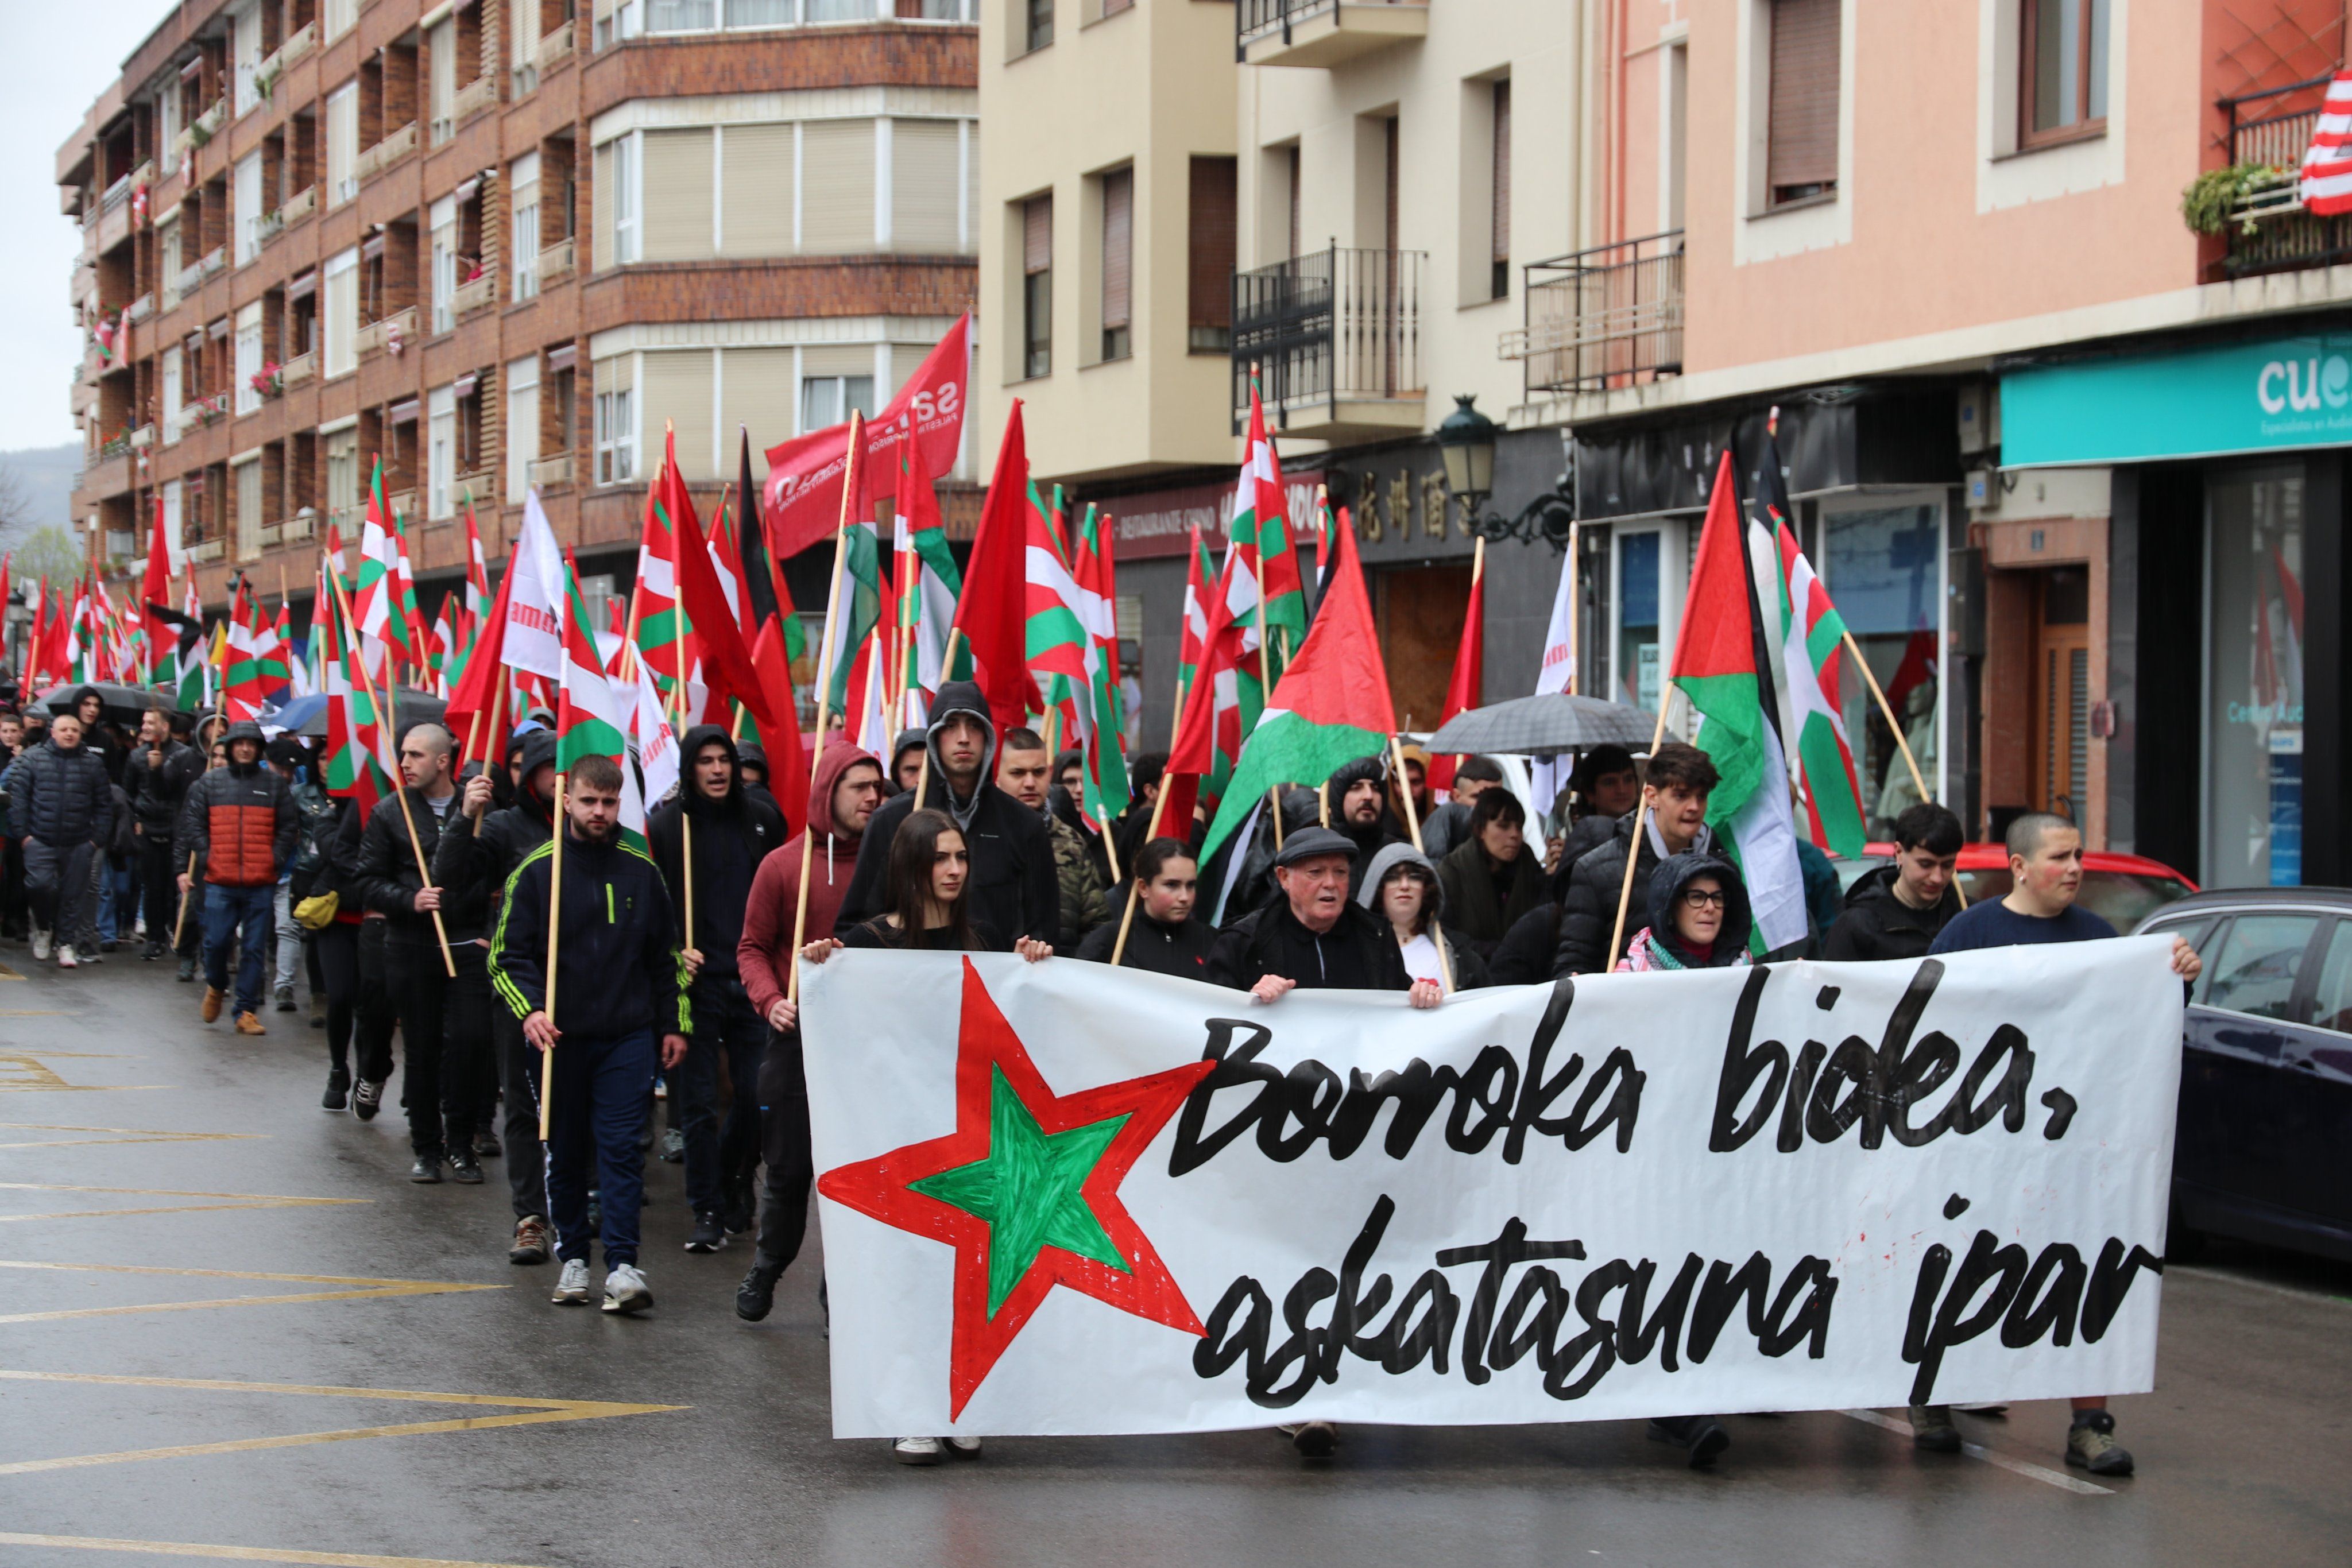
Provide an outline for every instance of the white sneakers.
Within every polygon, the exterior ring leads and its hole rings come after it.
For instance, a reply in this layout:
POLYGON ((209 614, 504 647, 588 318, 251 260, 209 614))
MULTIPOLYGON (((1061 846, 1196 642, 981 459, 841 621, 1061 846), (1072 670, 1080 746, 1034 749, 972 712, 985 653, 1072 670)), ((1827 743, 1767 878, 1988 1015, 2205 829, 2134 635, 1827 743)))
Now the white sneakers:
POLYGON ((73 946, 69 944, 59 946, 57 949, 57 962, 60 968, 71 969, 79 967, 79 961, 73 946))
POLYGON ((634 1314, 653 1306, 653 1297, 643 1273, 632 1264, 622 1264, 609 1268, 604 1282, 603 1310, 609 1313, 634 1314))
POLYGON ((32 934, 31 947, 34 959, 40 962, 47 962, 52 955, 52 932, 36 926, 32 934))
POLYGON ((564 1260, 557 1284, 550 1299, 556 1304, 585 1304, 591 1298, 589 1270, 587 1260, 575 1259, 564 1260))
POLYGON ((982 1440, 975 1437, 908 1437, 897 1439, 893 1445, 893 1457, 899 1463, 913 1466, 930 1466, 939 1464, 943 1457, 977 1458, 982 1450, 982 1440))

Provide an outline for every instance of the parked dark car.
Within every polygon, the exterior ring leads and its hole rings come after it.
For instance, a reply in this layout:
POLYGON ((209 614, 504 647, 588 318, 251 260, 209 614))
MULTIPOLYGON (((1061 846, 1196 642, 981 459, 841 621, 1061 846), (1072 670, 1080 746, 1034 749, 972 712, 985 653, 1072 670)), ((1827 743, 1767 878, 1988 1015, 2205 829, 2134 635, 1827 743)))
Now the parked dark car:
POLYGON ((2192 1253, 2200 1232, 2225 1235, 2352 1262, 2352 890, 2322 888, 2208 890, 2168 904, 2142 922, 2137 931, 2182 936, 2199 951, 2204 966, 2188 1006, 2174 1165, 2171 1249, 2177 1257, 2192 1253))

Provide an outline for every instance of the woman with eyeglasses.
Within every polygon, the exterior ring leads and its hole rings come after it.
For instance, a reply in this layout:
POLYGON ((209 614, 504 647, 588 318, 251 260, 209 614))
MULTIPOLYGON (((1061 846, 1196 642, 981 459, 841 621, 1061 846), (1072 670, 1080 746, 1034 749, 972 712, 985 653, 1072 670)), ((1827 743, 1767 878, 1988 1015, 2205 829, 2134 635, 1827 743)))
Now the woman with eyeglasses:
POLYGON ((1749 961, 1748 947, 1752 921, 1748 899, 1738 870, 1727 860, 1707 852, 1694 851, 1674 855, 1659 865, 1651 881, 1648 925, 1633 937, 1616 968, 1619 973, 1745 967, 1749 961))

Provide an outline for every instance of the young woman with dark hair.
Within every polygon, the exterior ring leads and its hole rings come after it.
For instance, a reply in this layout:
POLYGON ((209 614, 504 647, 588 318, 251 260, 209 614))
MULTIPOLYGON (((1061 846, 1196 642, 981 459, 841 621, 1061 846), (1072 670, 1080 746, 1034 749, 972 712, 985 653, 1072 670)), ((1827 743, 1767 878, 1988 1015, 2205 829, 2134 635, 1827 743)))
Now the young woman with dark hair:
MULTIPOLYGON (((1203 980, 1207 979, 1207 958, 1216 934, 1192 916, 1197 895, 1198 866, 1184 839, 1164 836, 1149 841, 1137 853, 1132 870, 1136 886, 1134 915, 1126 921, 1127 939, 1118 967, 1203 980)), ((1121 930, 1121 918, 1115 918, 1087 935, 1077 949, 1079 959, 1110 964, 1121 930)))

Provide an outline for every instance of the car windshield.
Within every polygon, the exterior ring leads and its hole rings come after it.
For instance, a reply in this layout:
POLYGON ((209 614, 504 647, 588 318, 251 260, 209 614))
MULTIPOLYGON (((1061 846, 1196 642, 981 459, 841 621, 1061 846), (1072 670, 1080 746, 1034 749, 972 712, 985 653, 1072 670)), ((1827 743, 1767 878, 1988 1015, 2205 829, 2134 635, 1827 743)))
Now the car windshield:
MULTIPOLYGON (((2186 883, 2171 878, 2109 871, 2085 870, 2076 903, 2105 920, 2119 932, 2129 932, 2149 914, 2189 894, 2186 883)), ((1962 871, 1957 877, 1969 904, 2005 896, 2013 886, 2011 872, 2006 868, 1962 871)))

